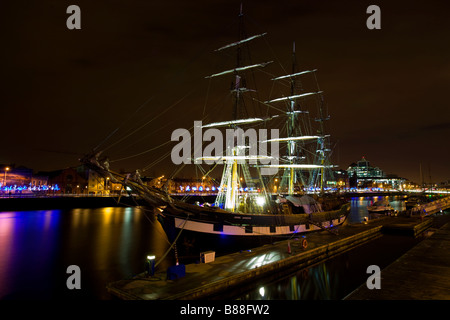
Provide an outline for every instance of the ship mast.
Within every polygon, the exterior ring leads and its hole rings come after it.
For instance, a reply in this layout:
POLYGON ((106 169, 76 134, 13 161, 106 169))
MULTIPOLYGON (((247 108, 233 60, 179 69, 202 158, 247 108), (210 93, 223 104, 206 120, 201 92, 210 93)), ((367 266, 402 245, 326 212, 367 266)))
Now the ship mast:
MULTIPOLYGON (((208 124, 202 127, 229 127, 234 129, 238 128, 238 125, 255 123, 265 121, 267 119, 257 118, 242 119, 247 115, 243 108, 243 94, 248 91, 255 91, 246 88, 246 84, 244 72, 257 68, 262 68, 273 61, 243 65, 243 45, 253 40, 263 37, 266 33, 259 34, 247 37, 244 31, 244 17, 241 3, 238 17, 239 21, 238 30, 238 41, 225 45, 214 51, 235 49, 236 53, 235 68, 210 75, 204 78, 212 78, 230 74, 234 74, 234 83, 231 90, 234 96, 232 115, 232 121, 225 121, 208 124)), ((225 209, 235 212, 239 207, 239 185, 243 179, 240 175, 244 176, 247 187, 255 185, 249 171, 248 164, 245 160, 248 158, 245 154, 246 147, 238 143, 226 151, 227 156, 222 158, 226 160, 217 198, 216 199, 216 205, 223 205, 225 209)))
MULTIPOLYGON (((317 141, 317 159, 316 163, 318 163, 321 165, 320 174, 320 193, 323 194, 324 192, 325 173, 324 170, 327 166, 325 166, 325 161, 327 157, 326 153, 332 151, 328 147, 326 141, 326 136, 323 135, 325 130, 324 127, 324 121, 330 120, 330 117, 324 115, 324 104, 325 104, 324 100, 323 95, 320 95, 319 110, 319 117, 314 120, 319 123, 319 133, 322 137, 317 141)), ((318 83, 315 73, 314 78, 316 82, 318 88, 318 83)), ((310 184, 313 185, 315 181, 311 181, 310 184)), ((313 178, 314 180, 314 175, 313 178)))
POLYGON ((243 19, 242 4, 241 2, 239 15, 238 17, 239 21, 238 30, 238 42, 236 50, 236 68, 234 72, 235 76, 235 101, 233 111, 233 116, 232 120, 237 120, 241 116, 239 111, 240 99, 241 76, 239 75, 237 70, 241 67, 241 61, 242 57, 241 46, 242 42, 240 41, 244 38, 243 23, 243 19))
MULTIPOLYGON (((292 137, 294 132, 296 116, 295 109, 295 101, 291 99, 290 104, 290 119, 288 119, 288 127, 287 125, 288 133, 288 137, 292 137)), ((289 177, 288 194, 291 195, 294 193, 294 184, 296 179, 294 168, 284 169, 286 170, 290 170, 289 177)), ((293 160, 295 149, 296 140, 290 140, 288 143, 288 158, 291 164, 293 160)), ((296 71, 295 45, 293 41, 292 65, 292 73, 293 75, 296 71)), ((290 95, 294 97, 295 89, 295 81, 296 77, 291 77, 291 90, 290 95)))
MULTIPOLYGON (((241 100, 240 94, 241 90, 241 77, 238 72, 238 71, 241 66, 241 61, 242 57, 241 46, 242 42, 240 41, 244 38, 243 33, 243 19, 242 4, 241 2, 239 16, 238 36, 238 40, 236 56, 236 68, 234 72, 235 76, 235 101, 233 111, 233 116, 232 120, 237 120, 240 115, 240 108, 239 108, 241 100)), ((232 167, 231 174, 231 189, 226 194, 226 198, 225 209, 228 209, 232 211, 237 211, 238 199, 239 181, 238 172, 237 159, 233 159, 229 165, 233 166, 232 167)), ((232 151, 234 156, 241 156, 240 152, 243 151, 239 146, 235 146, 232 151)))
POLYGON ((289 96, 272 99, 264 103, 270 104, 280 102, 287 102, 286 137, 277 139, 278 141, 286 143, 286 154, 287 164, 281 164, 276 166, 279 168, 284 168, 280 189, 285 190, 291 196, 294 192, 294 186, 299 177, 303 185, 313 186, 317 184, 315 181, 315 177, 320 174, 320 186, 322 193, 324 186, 324 169, 327 167, 325 163, 325 152, 328 151, 325 147, 325 139, 329 136, 324 134, 323 121, 328 119, 323 117, 323 101, 322 92, 319 88, 315 76, 316 69, 297 72, 296 52, 294 41, 292 53, 292 67, 291 74, 281 76, 271 79, 276 81, 281 80, 289 80, 290 88, 289 96), (311 135, 311 129, 308 129, 307 122, 304 114, 310 113, 306 110, 302 110, 297 102, 305 98, 311 97, 320 95, 320 100, 319 119, 315 120, 320 122, 319 129, 316 135, 311 135), (297 78, 307 74, 313 74, 316 81, 316 85, 317 91, 296 93, 298 82, 297 78), (307 148, 308 140, 317 140, 317 146, 314 151, 307 148), (307 158, 310 159, 309 163, 302 164, 298 162, 307 158), (297 172, 310 171, 306 176, 304 174, 298 175, 297 172), (308 157, 300 156, 302 152, 308 157), (300 125, 301 119, 305 128, 300 125))

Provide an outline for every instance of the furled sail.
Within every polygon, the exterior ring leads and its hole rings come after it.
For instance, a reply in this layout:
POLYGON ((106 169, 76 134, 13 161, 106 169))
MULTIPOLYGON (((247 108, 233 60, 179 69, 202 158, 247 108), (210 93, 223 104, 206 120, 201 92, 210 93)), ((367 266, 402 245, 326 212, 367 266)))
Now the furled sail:
POLYGON ((280 138, 272 139, 261 141, 262 142, 273 142, 271 141, 285 142, 301 140, 309 140, 318 139, 330 136, 328 135, 324 135, 326 136, 300 136, 294 137, 280 138))
POLYGON ((259 122, 265 121, 265 119, 261 118, 251 118, 247 119, 240 119, 228 121, 218 122, 207 124, 202 126, 202 128, 216 127, 220 127, 232 125, 241 124, 245 124, 259 122))
POLYGON ((328 167, 332 167, 330 166, 321 165, 311 164, 278 164, 274 165, 262 165, 259 167, 278 168, 288 168, 307 169, 316 169, 328 167))
POLYGON ((254 68, 260 67, 264 67, 269 64, 273 62, 274 61, 270 61, 262 63, 246 66, 240 67, 228 70, 205 77, 206 78, 211 78, 228 74, 242 71, 254 68))
POLYGON ((269 156, 250 156, 252 155, 246 156, 239 156, 236 155, 232 156, 208 156, 195 158, 196 162, 197 160, 210 161, 219 161, 238 160, 269 160, 274 159, 273 157, 269 156))
POLYGON ((293 95, 285 97, 275 99, 267 101, 264 102, 266 103, 271 103, 276 102, 289 100, 293 100, 304 97, 308 96, 322 93, 324 91, 319 91, 317 92, 311 92, 297 95, 293 95))
POLYGON ((316 69, 312 69, 314 70, 307 70, 292 74, 281 76, 271 79, 272 80, 279 80, 287 78, 291 78, 305 74, 315 72, 318 70, 316 69))
POLYGON ((255 35, 239 41, 226 45, 220 48, 215 50, 215 51, 219 51, 232 47, 237 46, 239 45, 247 42, 258 38, 266 35, 268 33, 262 33, 264 34, 255 35))

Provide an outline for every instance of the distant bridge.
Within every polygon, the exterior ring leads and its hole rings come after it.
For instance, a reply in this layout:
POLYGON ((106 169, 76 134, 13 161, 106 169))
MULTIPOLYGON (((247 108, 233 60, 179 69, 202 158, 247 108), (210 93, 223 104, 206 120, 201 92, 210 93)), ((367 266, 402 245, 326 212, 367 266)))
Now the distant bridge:
POLYGON ((353 197, 370 196, 385 196, 408 195, 416 195, 420 194, 425 195, 450 195, 450 190, 408 190, 403 191, 399 190, 378 191, 374 191, 360 190, 356 191, 350 190, 352 191, 345 191, 341 193, 344 195, 353 197))

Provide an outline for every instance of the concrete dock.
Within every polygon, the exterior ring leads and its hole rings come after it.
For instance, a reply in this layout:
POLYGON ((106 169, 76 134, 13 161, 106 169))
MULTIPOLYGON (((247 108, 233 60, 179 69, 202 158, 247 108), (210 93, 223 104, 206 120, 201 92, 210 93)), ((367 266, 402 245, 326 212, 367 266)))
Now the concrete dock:
POLYGON ((155 276, 149 277, 143 273, 131 279, 121 280, 108 284, 107 288, 110 293, 122 299, 141 300, 154 300, 213 299, 218 296, 222 299, 227 296, 232 297, 233 290, 237 288, 241 289, 251 285, 259 279, 270 280, 318 263, 382 236, 382 229, 389 230, 389 225, 396 225, 415 234, 414 229, 423 230, 431 225, 430 218, 422 219, 418 218, 392 217, 387 217, 373 220, 365 224, 360 224, 341 226, 338 235, 323 231, 306 235, 307 247, 303 247, 301 238, 282 241, 251 250, 218 257, 212 262, 208 263, 190 264, 185 266, 186 276, 175 280, 167 280, 166 270, 156 271, 155 276))
POLYGON ((390 265, 381 271, 381 289, 368 289, 365 283, 352 293, 346 297, 346 300, 450 300, 450 223, 447 223, 436 231, 433 235, 421 242, 390 265))

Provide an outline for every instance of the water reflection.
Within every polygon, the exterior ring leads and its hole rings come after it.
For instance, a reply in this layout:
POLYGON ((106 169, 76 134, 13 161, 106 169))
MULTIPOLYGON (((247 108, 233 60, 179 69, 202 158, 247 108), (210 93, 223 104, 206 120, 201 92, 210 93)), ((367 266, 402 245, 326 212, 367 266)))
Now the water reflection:
MULTIPOLYGON (((234 298, 245 300, 334 300, 343 298, 367 280, 367 266, 374 264, 380 266, 382 269, 408 250, 420 240, 412 237, 385 235, 384 236, 342 254, 332 259, 306 269, 298 270, 283 278, 270 282, 261 281, 247 292, 241 294, 234 298)), ((353 197, 351 201, 351 211, 349 217, 350 223, 361 223, 368 215, 367 206, 374 202, 382 199, 384 197, 353 197)), ((388 198, 394 209, 400 211, 405 209, 403 197, 397 196, 388 198)))
MULTIPOLYGON (((135 208, 102 208, 98 209, 82 209, 64 210, 0 212, 0 299, 90 298, 111 299, 106 290, 106 283, 130 277, 143 271, 145 267, 145 257, 151 253, 161 258, 169 246, 161 227, 151 213, 135 208), (80 266, 82 275, 81 280, 82 290, 71 291, 66 288, 65 283, 68 276, 66 272, 67 267, 72 264, 80 266)), ((170 253, 167 259, 161 263, 161 268, 166 268, 173 263, 170 253)))
POLYGON ((351 198, 351 210, 348 218, 350 223, 358 223, 364 221, 365 218, 369 219, 375 217, 370 217, 366 207, 371 205, 375 202, 385 199, 389 200, 392 207, 397 211, 403 211, 406 209, 404 196, 378 196, 364 197, 355 197, 351 198))
MULTIPOLYGON (((44 299, 55 298, 110 299, 111 297, 106 291, 106 283, 127 278, 144 271, 146 255, 155 255, 158 262, 170 246, 161 226, 156 220, 152 212, 136 208, 102 208, 94 209, 0 212, 0 299, 44 299), (67 267, 72 264, 80 266, 82 275, 81 280, 82 289, 76 292, 68 290, 65 285, 68 276, 66 272, 67 267)), ((241 299, 341 299, 350 286, 353 289, 365 281, 367 265, 372 264, 383 266, 383 261, 375 260, 379 258, 387 259, 392 258, 392 253, 399 254, 396 250, 397 244, 406 241, 406 246, 415 239, 404 237, 394 239, 383 236, 381 240, 374 240, 369 244, 352 250, 350 254, 344 254, 323 264, 299 271, 288 277, 274 283, 257 283, 254 291, 245 294, 241 299), (378 251, 383 253, 375 258, 371 256, 378 251), (385 239, 386 243, 379 243, 385 239)), ((367 213, 367 207, 374 198, 353 198, 351 212, 349 218, 350 222, 361 222, 367 213)), ((164 271, 175 262, 171 252, 157 267, 164 271)), ((274 257, 266 254, 248 262, 257 265, 269 263, 274 257)), ((391 203, 394 207, 403 205, 400 198, 392 197, 391 203)))
POLYGON ((338 274, 330 273, 329 269, 326 264, 321 264, 310 268, 301 270, 286 278, 279 280, 275 283, 261 285, 258 289, 244 295, 241 299, 250 300, 304 300, 308 299, 323 300, 327 300, 338 299, 336 289, 339 285, 338 280, 338 274))
POLYGON ((60 210, 52 211, 29 211, 25 217, 19 212, 8 212, 0 214, 0 258, 0 298, 7 293, 14 293, 18 287, 24 287, 33 293, 40 290, 48 290, 51 284, 43 279, 50 276, 52 272, 52 263, 58 250, 58 228, 56 227, 59 223, 60 217, 60 210))
POLYGON ((9 262, 12 261, 12 256, 13 250, 12 245, 13 241, 14 223, 13 216, 14 218, 14 213, 5 213, 0 216, 0 270, 5 270, 4 272, 0 272, 0 288, 11 288, 11 279, 8 275, 10 267, 11 267, 9 262))
POLYGON ((260 281, 251 289, 235 297, 236 299, 249 300, 335 300, 342 299, 366 281, 368 276, 366 272, 369 265, 378 265, 382 269, 384 268, 420 241, 412 237, 388 235, 384 236, 360 246, 317 265, 304 269, 298 270, 289 275, 271 282, 260 281))

